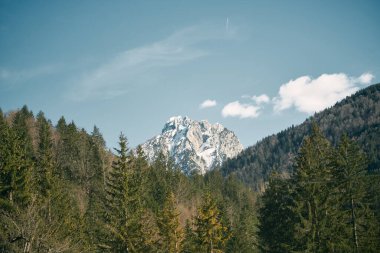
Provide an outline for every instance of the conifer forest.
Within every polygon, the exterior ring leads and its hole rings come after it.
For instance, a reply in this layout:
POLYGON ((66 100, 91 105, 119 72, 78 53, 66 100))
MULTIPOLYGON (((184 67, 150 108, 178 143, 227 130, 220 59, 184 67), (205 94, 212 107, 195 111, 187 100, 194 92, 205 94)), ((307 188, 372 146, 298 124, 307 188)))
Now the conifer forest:
POLYGON ((171 0, 0 0, 0 253, 380 253, 380 0, 284 1, 240 0, 233 1, 171 0))
MULTIPOLYGON (((120 134, 118 146, 112 151, 107 148, 100 130, 95 126, 90 134, 62 116, 55 126, 42 112, 35 114, 25 106, 18 110, 7 112, 0 111, 0 252, 163 252, 178 253, 203 252, 207 253, 230 252, 380 252, 380 172, 369 158, 355 139, 344 133, 333 142, 324 135, 317 123, 311 119, 310 130, 303 138, 289 173, 278 170, 272 171, 262 191, 241 179, 236 173, 226 173, 217 168, 203 175, 196 174, 186 175, 163 152, 150 164, 140 146, 131 149, 125 134, 120 134)), ((375 140, 373 152, 379 152, 378 145, 375 140)), ((374 131, 373 139, 379 137, 379 131, 374 131)))

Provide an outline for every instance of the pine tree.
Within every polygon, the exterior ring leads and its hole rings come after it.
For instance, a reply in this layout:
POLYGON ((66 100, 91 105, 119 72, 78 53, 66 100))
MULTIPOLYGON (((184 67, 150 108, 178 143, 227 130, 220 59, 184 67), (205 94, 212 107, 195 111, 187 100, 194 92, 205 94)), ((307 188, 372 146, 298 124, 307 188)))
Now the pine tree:
POLYGON ((292 233, 296 217, 292 209, 293 205, 292 194, 292 187, 288 180, 282 178, 275 174, 273 174, 269 181, 269 185, 261 199, 261 207, 259 210, 259 232, 258 232, 260 243, 261 252, 270 252, 277 253, 290 252, 289 246, 293 244, 293 235, 292 233))
POLYGON ((189 220, 187 218, 184 230, 184 237, 182 243, 182 253, 191 253, 196 252, 196 236, 191 226, 191 224, 189 220))
POLYGON ((178 211, 176 207, 176 203, 174 194, 170 193, 165 201, 163 210, 160 213, 158 220, 158 226, 160 231, 161 243, 163 252, 173 253, 177 253, 181 252, 181 245, 183 237, 183 233, 179 223, 178 217, 180 213, 178 211))
POLYGON ((27 144, 27 136, 19 136, 18 132, 28 133, 28 132, 20 127, 17 132, 7 124, 1 112, 0 119, 0 146, 1 144, 0 153, 0 192, 2 208, 10 207, 16 204, 18 205, 25 206, 30 196, 30 175, 33 163, 27 153, 26 142, 27 144))
POLYGON ((148 175, 148 185, 155 185, 155 187, 150 187, 148 190, 148 206, 156 213, 163 208, 163 205, 167 196, 169 192, 170 184, 171 180, 170 175, 167 164, 167 159, 164 154, 160 152, 155 160, 152 165, 150 171, 148 175))
POLYGON ((331 232, 328 231, 329 214, 329 193, 331 181, 331 164, 330 166, 331 148, 330 143, 323 137, 318 127, 313 125, 312 133, 310 137, 305 138, 298 155, 296 162, 294 181, 295 191, 294 190, 295 210, 299 219, 295 227, 295 238, 298 244, 296 248, 302 251, 313 252, 326 252, 328 240, 331 232))
POLYGON ((32 140, 32 137, 29 132, 32 127, 33 121, 34 121, 33 114, 27 107, 28 106, 24 105, 21 110, 17 111, 13 119, 12 125, 12 129, 15 133, 17 137, 22 143, 23 152, 25 152, 26 158, 32 160, 34 159, 34 152, 32 140))
POLYGON ((376 220, 372 212, 369 207, 369 203, 373 201, 367 198, 367 190, 369 182, 367 174, 367 163, 365 155, 361 152, 356 144, 349 139, 347 135, 342 136, 339 146, 334 154, 333 163, 333 176, 336 196, 335 201, 338 205, 340 214, 336 224, 334 224, 337 228, 337 233, 340 237, 337 239, 341 243, 336 246, 342 248, 342 250, 354 252, 376 252, 376 246, 373 242, 376 235, 376 220))
POLYGON ((203 203, 198 209, 198 213, 195 219, 195 232, 196 236, 197 248, 198 252, 204 252, 211 253, 224 252, 225 243, 227 239, 225 233, 227 229, 221 222, 221 215, 219 210, 216 204, 212 198, 210 193, 206 193, 203 198, 203 203))
POLYGON ((108 177, 106 185, 106 209, 109 222, 107 226, 111 233, 108 244, 114 252, 153 252, 152 239, 154 236, 154 229, 152 217, 144 208, 141 188, 143 181, 141 170, 141 165, 145 163, 140 156, 136 158, 132 153, 128 151, 126 138, 121 134, 119 144, 121 149, 116 149, 117 155, 117 159, 114 163, 108 177), (148 218, 151 222, 145 223, 148 218))
POLYGON ((246 194, 244 194, 243 199, 243 205, 239 211, 239 215, 237 221, 235 222, 235 226, 233 226, 232 235, 228 242, 227 251, 225 252, 238 253, 249 253, 258 252, 257 226, 258 222, 256 217, 255 212, 251 206, 249 206, 249 202, 248 198, 246 194))
POLYGON ((126 191, 126 179, 129 159, 128 154, 127 140, 122 133, 119 138, 119 143, 120 149, 115 149, 117 156, 108 175, 106 183, 106 211, 107 221, 106 228, 110 231, 110 235, 106 244, 108 245, 101 245, 99 246, 106 249, 108 248, 115 252, 129 252, 127 240, 126 219, 126 208, 127 208, 125 199, 126 191))
POLYGON ((44 116, 43 112, 39 112, 37 116, 39 143, 38 141, 37 158, 36 167, 34 175, 34 181, 37 192, 41 197, 43 199, 47 201, 47 219, 51 222, 51 192, 53 181, 54 160, 53 153, 53 146, 50 128, 51 127, 49 123, 44 116))
POLYGON ((106 197, 105 194, 105 162, 106 158, 105 151, 105 142, 98 128, 95 126, 91 135, 88 139, 88 165, 90 169, 87 176, 88 178, 88 206, 86 210, 84 218, 85 218, 86 233, 88 246, 91 251, 98 250, 97 246, 103 237, 106 237, 107 232, 104 230, 104 226, 101 225, 105 223, 104 216, 105 218, 105 209, 104 202, 106 197))

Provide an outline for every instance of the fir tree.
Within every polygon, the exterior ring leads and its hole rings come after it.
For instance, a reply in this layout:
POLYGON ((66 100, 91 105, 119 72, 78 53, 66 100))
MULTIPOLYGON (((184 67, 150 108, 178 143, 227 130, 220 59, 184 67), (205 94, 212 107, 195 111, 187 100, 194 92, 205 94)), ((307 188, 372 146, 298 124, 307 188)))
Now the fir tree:
POLYGON ((182 253, 191 253, 196 252, 196 236, 191 226, 191 224, 189 220, 187 218, 184 230, 184 237, 182 243, 182 253))
POLYGON ((295 227, 295 237, 298 245, 295 247, 301 251, 320 252, 327 252, 327 243, 329 235, 328 227, 329 217, 329 188, 331 181, 331 167, 330 163, 331 149, 330 143, 323 137, 318 127, 314 124, 311 136, 305 139, 300 149, 296 162, 294 181, 295 191, 294 190, 295 210, 299 219, 295 227))
POLYGON ((253 209, 249 206, 249 202, 248 197, 244 193, 243 202, 238 218, 232 231, 232 235, 228 243, 226 252, 248 253, 258 252, 257 225, 258 222, 253 209))
POLYGON ((108 175, 106 185, 106 200, 107 222, 106 226, 110 233, 107 244, 104 248, 110 248, 114 252, 128 252, 126 221, 126 208, 127 208, 125 199, 126 191, 126 177, 128 166, 128 160, 129 162, 128 153, 127 140, 122 133, 119 138, 119 143, 120 149, 115 149, 117 156, 108 175))
POLYGON ((47 219, 51 222, 51 190, 53 182, 53 171, 54 167, 53 150, 53 146, 49 123, 44 116, 41 111, 37 116, 39 139, 37 153, 37 160, 36 167, 34 175, 35 188, 37 189, 37 193, 44 199, 46 199, 47 203, 47 219))
POLYGON ((361 152, 356 144, 349 139, 347 135, 342 136, 339 146, 334 154, 333 163, 334 168, 333 172, 336 197, 334 200, 338 205, 340 214, 336 224, 334 224, 337 228, 337 233, 340 237, 340 243, 336 246, 342 248, 342 250, 354 252, 372 252, 376 251, 376 245, 373 244, 373 240, 376 236, 376 220, 372 212, 369 207, 368 203, 373 201, 367 198, 367 189, 369 182, 367 174, 367 163, 365 155, 361 152))
POLYGON ((277 253, 290 252, 290 248, 289 246, 293 244, 293 235, 292 233, 296 217, 292 209, 293 205, 292 194, 292 187, 288 180, 280 178, 279 175, 273 174, 269 181, 269 185, 261 199, 261 207, 259 210, 259 231, 258 233, 260 241, 260 247, 262 252, 270 252, 277 253))
MULTIPOLYGON (((1 146, 0 151, 1 152, 0 157, 0 194, 2 201, 2 207, 10 207, 15 204, 20 205, 26 205, 30 195, 30 175, 32 167, 32 162, 30 158, 27 154, 27 149, 24 142, 27 141, 27 136, 20 137, 17 132, 12 129, 6 122, 2 114, 0 114, 0 142, 1 146)), ((27 132, 19 127, 18 131, 26 133, 27 132)))
POLYGON ((198 252, 203 252, 212 253, 223 252, 225 247, 226 239, 225 233, 227 229, 222 223, 219 209, 218 209, 216 204, 212 198, 210 193, 206 193, 203 198, 203 203, 198 209, 198 213, 195 219, 195 232, 196 236, 197 248, 198 252))
POLYGON ((117 155, 117 159, 114 163, 110 172, 106 185, 106 189, 107 199, 106 204, 108 220, 109 222, 107 226, 111 233, 109 245, 114 252, 149 252, 153 251, 152 242, 154 232, 153 221, 150 214, 143 208, 143 203, 141 187, 143 181, 140 169, 136 169, 137 164, 144 163, 141 157, 136 158, 132 153, 128 152, 127 141, 125 137, 121 134, 119 144, 121 149, 116 149, 117 155), (151 221, 145 224, 146 219, 151 221))
POLYGON ((106 210, 104 204, 106 198, 104 184, 105 186, 105 143, 101 134, 98 128, 94 126, 94 130, 88 139, 89 143, 88 148, 89 149, 88 156, 88 162, 90 170, 88 172, 88 206, 86 210, 85 217, 86 234, 89 248, 93 251, 97 250, 97 246, 104 236, 105 238, 107 233, 104 229, 104 226, 101 225, 105 223, 104 219, 106 210))
POLYGON ((158 220, 158 225, 160 232, 161 242, 162 248, 164 252, 173 253, 177 253, 181 252, 181 245, 183 237, 183 233, 179 223, 178 217, 180 213, 178 211, 176 207, 176 203, 174 194, 170 193, 165 201, 163 210, 160 213, 158 220))

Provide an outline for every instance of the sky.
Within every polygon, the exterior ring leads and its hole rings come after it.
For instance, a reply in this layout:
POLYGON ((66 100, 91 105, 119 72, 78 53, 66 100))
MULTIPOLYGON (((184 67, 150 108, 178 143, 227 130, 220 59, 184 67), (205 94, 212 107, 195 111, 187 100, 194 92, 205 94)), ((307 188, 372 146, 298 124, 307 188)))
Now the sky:
POLYGON ((172 116, 182 115, 197 120, 207 120, 213 123, 218 122, 234 132, 245 147, 255 144, 260 139, 302 122, 311 115, 328 107, 358 90, 380 81, 380 1, 365 1, 333 0, 311 1, 307 0, 273 1, 152 1, 72 1, 26 1, 0 0, 0 108, 6 112, 20 108, 26 104, 36 115, 41 109, 54 125, 63 114, 67 122, 74 121, 77 126, 91 132, 94 125, 99 127, 109 148, 116 147, 119 134, 123 132, 133 147, 160 133, 166 121, 172 116))

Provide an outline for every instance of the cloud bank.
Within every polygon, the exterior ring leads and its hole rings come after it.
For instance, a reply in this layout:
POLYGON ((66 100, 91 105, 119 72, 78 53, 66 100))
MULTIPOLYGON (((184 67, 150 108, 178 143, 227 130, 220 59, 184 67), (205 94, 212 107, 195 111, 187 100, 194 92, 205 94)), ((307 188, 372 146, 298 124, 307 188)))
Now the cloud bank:
POLYGON ((323 74, 314 79, 309 76, 302 76, 281 85, 277 96, 271 99, 268 95, 264 94, 257 96, 249 96, 245 95, 241 98, 249 98, 254 102, 242 104, 238 101, 231 102, 224 106, 222 113, 222 117, 238 117, 242 119, 247 118, 257 118, 266 105, 273 106, 274 112, 279 112, 293 108, 300 112, 311 114, 322 110, 333 105, 344 98, 351 95, 360 89, 371 83, 374 77, 371 73, 364 73, 358 77, 350 77, 343 73, 337 73, 333 74, 323 74))
POLYGON ((333 105, 338 101, 356 92, 364 85, 368 85, 373 80, 374 76, 369 73, 363 73, 359 78, 350 77, 343 73, 339 73, 335 74, 323 74, 314 80, 309 76, 302 76, 294 80, 290 80, 288 83, 282 84, 278 92, 278 96, 273 99, 274 109, 277 112, 292 108, 305 113, 311 114, 322 110, 333 105))
POLYGON ((215 107, 217 104, 218 103, 214 100, 206 99, 208 100, 206 100, 199 105, 200 109, 210 108, 211 107, 215 107))

